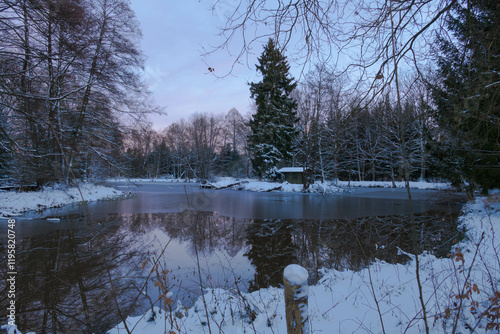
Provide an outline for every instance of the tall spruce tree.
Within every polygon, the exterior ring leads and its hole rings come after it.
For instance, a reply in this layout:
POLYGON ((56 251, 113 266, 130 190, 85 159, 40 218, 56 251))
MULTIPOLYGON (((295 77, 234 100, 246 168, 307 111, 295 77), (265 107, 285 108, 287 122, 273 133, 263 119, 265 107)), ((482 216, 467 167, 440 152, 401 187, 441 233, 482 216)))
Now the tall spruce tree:
POLYGON ((450 176, 456 180, 465 179, 473 188, 474 184, 479 185, 484 191, 490 188, 500 186, 500 6, 497 0, 470 0, 463 4, 457 3, 454 9, 454 14, 448 18, 448 29, 453 35, 453 39, 438 38, 441 54, 438 59, 440 83, 435 90, 435 99, 438 110, 438 117, 441 126, 445 131, 445 135, 441 136, 445 148, 442 152, 444 165, 447 171, 454 171, 450 176))
POLYGON ((265 176, 270 176, 278 165, 288 163, 293 156, 294 142, 298 132, 295 126, 298 121, 296 113, 297 102, 290 96, 297 84, 288 72, 290 68, 285 57, 276 46, 273 40, 269 39, 261 56, 258 60, 257 70, 262 76, 262 81, 250 84, 251 97, 255 100, 257 111, 253 116, 249 124, 252 132, 248 138, 251 155, 252 165, 256 175, 260 177, 265 176))

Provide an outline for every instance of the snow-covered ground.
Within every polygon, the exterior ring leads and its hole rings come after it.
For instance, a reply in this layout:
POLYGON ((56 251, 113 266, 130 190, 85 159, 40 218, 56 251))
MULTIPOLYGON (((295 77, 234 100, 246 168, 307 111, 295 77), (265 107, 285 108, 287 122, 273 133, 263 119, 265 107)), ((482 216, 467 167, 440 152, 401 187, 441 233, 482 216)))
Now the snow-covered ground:
MULTIPOLYGON (((218 177, 213 181, 207 184, 216 189, 220 189, 229 188, 241 190, 261 192, 273 191, 286 192, 303 192, 303 186, 300 184, 291 184, 287 182, 282 183, 266 181, 260 181, 255 179, 245 178, 223 177, 218 177)), ((317 181, 310 186, 307 192, 316 193, 341 193, 347 191, 352 187, 366 187, 389 188, 393 187, 392 181, 327 181, 323 182, 317 181)), ((187 182, 197 182, 193 179, 178 179, 161 177, 159 178, 137 178, 131 179, 119 178, 109 179, 110 182, 154 183, 187 182)), ((416 189, 441 190, 452 189, 452 187, 449 183, 437 182, 427 182, 423 181, 415 182, 412 181, 409 188, 416 189)), ((405 182, 395 182, 394 185, 397 188, 405 188, 405 182)))
MULTIPOLYGON (((280 183, 247 178, 222 177, 218 177, 213 181, 207 183, 215 189, 222 189, 229 188, 241 190, 266 192, 264 191, 292 192, 304 192, 302 184, 291 184, 287 182, 280 183)), ((349 190, 349 188, 363 187, 376 188, 393 188, 392 181, 327 181, 323 182, 317 181, 310 186, 307 192, 314 193, 324 193, 328 194, 341 193, 349 190)), ((193 179, 179 179, 160 177, 158 178, 140 178, 132 179, 118 178, 110 179, 107 181, 114 182, 151 183, 187 182, 194 183, 198 182, 193 179)), ((441 182, 427 182, 423 181, 415 182, 410 182, 410 188, 415 189, 444 190, 453 188, 449 183, 441 182)), ((405 182, 394 182, 395 188, 402 188, 406 187, 405 182)))
MULTIPOLYGON (((338 186, 363 187, 370 187, 389 188, 394 187, 391 181, 338 181, 338 186)), ((451 183, 437 182, 414 181, 410 181, 410 188, 415 189, 441 190, 452 189, 451 183)), ((404 181, 400 182, 396 181, 394 184, 396 188, 405 188, 406 186, 404 181)))
MULTIPOLYGON (((225 188, 231 185, 231 188, 250 191, 272 191, 270 190, 285 192, 302 192, 304 187, 300 184, 290 184, 287 182, 281 183, 262 181, 258 181, 254 179, 239 179, 228 177, 222 177, 210 183, 215 189, 225 188)), ((388 181, 329 181, 321 182, 317 181, 309 187, 308 192, 317 193, 339 193, 347 191, 351 187, 366 187, 393 188, 392 182, 388 181)), ((452 188, 449 183, 421 182, 410 182, 411 189, 426 189, 443 190, 452 188)), ((396 188, 405 188, 405 182, 395 182, 396 188)))
POLYGON ((68 204, 85 201, 94 201, 117 198, 124 195, 121 191, 105 186, 86 183, 79 185, 79 189, 76 187, 69 188, 65 186, 59 185, 47 187, 40 191, 30 192, 22 192, 8 191, 0 192, 0 217, 14 216, 26 211, 39 211, 46 208, 61 207, 68 204))
MULTIPOLYGON (((318 284, 309 288, 309 324, 311 333, 420 333, 425 332, 425 317, 431 333, 471 332, 471 328, 478 333, 485 333, 487 327, 499 326, 500 317, 498 306, 500 299, 500 197, 498 193, 486 198, 481 198, 466 206, 460 220, 467 231, 467 239, 453 247, 450 258, 439 259, 429 254, 419 256, 419 270, 426 316, 423 311, 417 281, 417 263, 414 256, 410 256, 413 260, 406 264, 394 264, 378 261, 367 268, 358 272, 351 271, 323 270, 323 276, 318 284)), ((279 288, 269 288, 250 293, 241 293, 235 290, 207 289, 204 298, 200 297, 192 308, 186 309, 179 305, 173 308, 172 313, 155 308, 144 315, 127 319, 128 329, 134 328, 133 333, 167 333, 171 330, 175 333, 208 333, 210 328, 212 333, 286 333, 285 312, 283 290, 279 288)), ((110 334, 125 332, 123 322, 111 330, 110 334)))

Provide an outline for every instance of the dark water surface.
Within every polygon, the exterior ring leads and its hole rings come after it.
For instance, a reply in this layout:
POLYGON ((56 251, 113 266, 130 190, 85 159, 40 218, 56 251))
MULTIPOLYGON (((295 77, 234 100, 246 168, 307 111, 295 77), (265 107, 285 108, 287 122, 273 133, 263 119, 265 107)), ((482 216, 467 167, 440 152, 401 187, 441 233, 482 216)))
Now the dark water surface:
MULTIPOLYGON (((24 331, 63 333, 103 332, 122 320, 119 315, 138 314, 157 301, 158 297, 169 291, 187 307, 202 293, 200 286, 236 288, 246 291, 280 284, 283 268, 290 263, 298 263, 309 269, 312 284, 318 277, 317 272, 319 268, 361 269, 377 258, 393 263, 408 260, 397 251, 418 252, 425 248, 442 257, 460 237, 455 225, 463 197, 452 193, 413 190, 412 194, 417 223, 413 229, 408 217, 409 203, 405 189, 361 189, 342 195, 259 193, 230 190, 202 190, 192 184, 137 184, 112 183, 120 190, 133 192, 137 196, 124 200, 99 202, 47 210, 42 213, 30 213, 16 219, 17 251, 17 289, 18 325, 24 331), (48 222, 46 217, 58 217, 60 222, 48 222)), ((0 289, 5 290, 6 262, 2 256, 0 289)), ((1 252, 6 255, 6 227, 3 223, 0 230, 2 239, 1 252)), ((2 290, 0 301, 1 311, 6 310, 7 294, 2 290)))

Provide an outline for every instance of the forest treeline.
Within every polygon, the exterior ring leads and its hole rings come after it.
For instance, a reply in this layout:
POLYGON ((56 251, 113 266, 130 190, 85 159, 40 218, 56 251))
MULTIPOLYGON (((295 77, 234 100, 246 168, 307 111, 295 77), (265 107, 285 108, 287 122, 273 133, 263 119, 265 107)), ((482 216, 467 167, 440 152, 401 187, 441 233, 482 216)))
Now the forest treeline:
MULTIPOLYGON (((406 143, 413 179, 446 178, 439 166, 440 157, 436 155, 434 144, 439 128, 433 118, 429 91, 423 84, 412 86, 413 93, 405 98, 403 119, 399 119, 389 95, 364 107, 349 93, 341 91, 344 87, 340 79, 322 67, 309 74, 304 82, 294 91, 293 95, 298 104, 297 113, 299 120, 297 125, 298 135, 293 144, 295 149, 291 164, 311 168, 317 180, 333 179, 354 180, 389 180, 400 181, 403 177, 403 160, 401 154, 400 127, 404 125, 407 138, 406 143)), ((188 119, 175 123, 160 131, 155 131, 149 126, 134 130, 129 138, 127 152, 132 159, 128 170, 130 177, 158 177, 165 175, 180 177, 205 179, 215 176, 247 177, 252 175, 248 144, 248 137, 251 132, 249 125, 251 115, 241 115, 234 107, 226 114, 213 115, 204 113, 196 113, 188 119)))
MULTIPOLYGON (((198 112, 161 130, 156 130, 142 117, 155 109, 147 103, 147 92, 140 77, 143 58, 137 45, 141 31, 126 0, 23 0, 0 2, 0 172, 2 182, 42 185, 53 182, 71 182, 75 180, 98 180, 116 176, 129 177, 154 177, 167 176, 205 180, 216 176, 255 177, 265 176, 268 166, 304 166, 311 169, 316 180, 334 179, 351 180, 449 180, 455 184, 486 189, 500 185, 500 51, 499 34, 500 10, 495 1, 477 0, 464 4, 457 2, 450 6, 446 23, 431 49, 434 62, 426 68, 399 68, 399 77, 384 78, 382 70, 373 81, 355 82, 349 75, 325 64, 318 64, 298 82, 284 73, 288 85, 277 89, 288 92, 272 108, 288 112, 272 116, 282 124, 269 123, 266 113, 267 82, 251 83, 249 93, 256 101, 254 115, 243 115, 235 109, 217 115, 198 112), (267 136, 271 138, 286 137, 292 142, 261 142, 267 136), (272 135, 258 130, 263 124, 277 129, 272 135), (277 126, 294 126, 279 132, 277 126), (258 149, 262 153, 257 161, 258 149)), ((288 71, 285 58, 277 46, 275 56, 263 55, 257 68, 266 79, 274 75, 262 61, 282 57, 284 72, 288 71)))

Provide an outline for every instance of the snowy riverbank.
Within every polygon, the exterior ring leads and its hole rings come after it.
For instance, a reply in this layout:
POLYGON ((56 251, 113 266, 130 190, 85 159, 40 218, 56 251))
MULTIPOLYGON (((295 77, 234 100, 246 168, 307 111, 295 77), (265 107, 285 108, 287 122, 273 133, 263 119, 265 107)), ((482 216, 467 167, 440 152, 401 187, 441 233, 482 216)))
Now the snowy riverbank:
POLYGON ((60 207, 68 204, 86 201, 86 202, 118 198, 124 194, 120 191, 106 186, 85 183, 80 185, 79 188, 75 187, 68 187, 61 185, 57 185, 49 187, 44 187, 42 191, 26 192, 8 191, 0 192, 0 217, 15 216, 27 211, 39 211, 47 208, 60 207))
MULTIPOLYGON (((487 198, 482 198, 466 205, 460 220, 462 227, 467 230, 467 238, 450 250, 452 257, 439 259, 429 254, 419 256, 419 270, 427 322, 431 333, 450 333, 456 325, 456 332, 469 332, 472 327, 479 333, 485 333, 488 326, 499 326, 500 273, 500 197, 498 193, 487 198)), ((413 260, 406 264, 391 264, 379 261, 358 272, 351 271, 323 270, 323 276, 319 283, 309 289, 309 308, 311 333, 350 333, 354 332, 367 333, 420 333, 425 332, 425 323, 419 296, 419 287, 417 283, 417 268, 415 259, 412 255, 413 260)), ((241 293, 235 290, 207 289, 204 298, 200 297, 192 308, 184 309, 180 304, 173 308, 172 316, 159 309, 151 310, 144 315, 127 319, 128 328, 134 328, 133 333, 168 333, 170 329, 177 333, 206 333, 209 329, 222 333, 286 333, 283 290, 279 288, 269 288, 250 293, 241 293)), ((111 330, 110 334, 125 332, 123 322, 111 330)))
MULTIPOLYGON (((223 188, 234 185, 230 188, 251 191, 270 191, 293 192, 303 192, 303 185, 299 184, 291 184, 287 182, 280 183, 263 181, 258 181, 254 179, 244 179, 240 180, 232 178, 220 178, 215 182, 210 183, 217 189, 223 188)), ((311 193, 341 193, 347 191, 351 188, 365 187, 376 188, 393 188, 392 182, 388 181, 329 181, 321 182, 317 181, 306 190, 311 193)), ((410 188, 415 189, 438 190, 452 189, 451 185, 447 183, 414 182, 410 182, 410 188)), ((395 182, 395 188, 405 188, 405 182, 395 182)))
MULTIPOLYGON (((207 188, 220 189, 228 188, 248 191, 265 192, 273 191, 280 192, 303 192, 303 186, 300 184, 291 184, 287 182, 280 183, 247 178, 218 177, 213 181, 206 183, 207 188)), ((317 181, 310 186, 307 192, 314 193, 341 193, 347 191, 351 188, 358 188, 362 187, 375 188, 393 188, 392 181, 329 181, 321 182, 317 181)), ((191 179, 154 178, 126 179, 119 178, 117 179, 109 179, 110 182, 152 183, 160 183, 183 182, 196 183, 196 181, 191 179)), ((426 182, 422 181, 416 182, 411 181, 409 187, 413 189, 432 190, 448 190, 453 188, 450 183, 438 182, 426 182)), ((405 182, 394 182, 395 188, 405 188, 405 182)))

